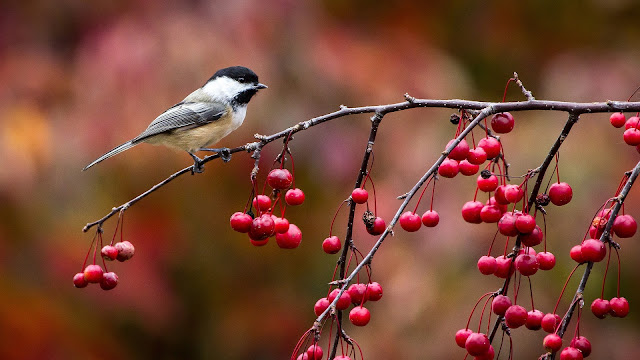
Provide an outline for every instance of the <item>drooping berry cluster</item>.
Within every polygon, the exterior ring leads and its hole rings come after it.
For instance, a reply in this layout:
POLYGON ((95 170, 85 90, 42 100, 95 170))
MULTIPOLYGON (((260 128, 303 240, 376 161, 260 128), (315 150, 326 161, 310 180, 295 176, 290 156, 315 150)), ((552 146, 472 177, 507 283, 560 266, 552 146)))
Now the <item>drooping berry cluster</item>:
POLYGON ((294 174, 284 167, 285 157, 287 153, 293 162, 292 158, 287 146, 288 140, 284 146, 284 150, 276 161, 280 161, 280 167, 273 169, 268 173, 264 189, 268 183, 272 190, 271 195, 261 194, 257 194, 256 180, 252 177, 252 200, 247 204, 252 206, 244 211, 232 214, 230 221, 231 228, 238 232, 247 233, 251 243, 255 246, 265 246, 271 237, 275 237, 277 245, 284 249, 294 249, 300 245, 302 238, 302 233, 299 227, 291 223, 284 216, 287 205, 294 206, 301 205, 305 199, 305 193, 300 189, 295 187, 294 174), (279 208, 281 216, 276 216, 273 212, 279 208), (257 214, 253 215, 252 209, 256 210, 257 214))
MULTIPOLYGON (((74 275, 73 279, 73 283, 76 288, 84 288, 90 283, 98 283, 103 290, 111 290, 117 286, 119 279, 116 273, 107 271, 106 261, 111 261, 116 260, 123 262, 132 258, 136 250, 130 241, 122 240, 122 228, 120 228, 121 238, 119 242, 114 243, 118 228, 117 226, 113 238, 110 244, 103 246, 102 245, 102 229, 98 228, 84 262, 83 267, 84 270, 74 275), (97 263, 97 250, 100 245, 102 247, 100 253, 103 260, 104 269, 97 263), (92 264, 86 265, 92 248, 94 252, 92 264)), ((123 224, 122 212, 117 225, 123 224)))
POLYGON ((611 125, 617 128, 624 127, 623 139, 626 144, 633 146, 640 152, 640 114, 637 113, 635 116, 630 117, 627 119, 623 112, 619 112, 617 113, 613 113, 610 117, 610 121, 611 125))

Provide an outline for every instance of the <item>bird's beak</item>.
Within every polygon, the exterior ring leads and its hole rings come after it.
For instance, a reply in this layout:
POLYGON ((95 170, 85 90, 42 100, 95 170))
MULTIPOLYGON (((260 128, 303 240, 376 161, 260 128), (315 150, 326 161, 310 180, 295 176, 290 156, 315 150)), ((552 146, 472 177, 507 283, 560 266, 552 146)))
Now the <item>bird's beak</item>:
POLYGON ((261 83, 259 83, 255 85, 255 89, 264 89, 268 88, 267 86, 261 83))

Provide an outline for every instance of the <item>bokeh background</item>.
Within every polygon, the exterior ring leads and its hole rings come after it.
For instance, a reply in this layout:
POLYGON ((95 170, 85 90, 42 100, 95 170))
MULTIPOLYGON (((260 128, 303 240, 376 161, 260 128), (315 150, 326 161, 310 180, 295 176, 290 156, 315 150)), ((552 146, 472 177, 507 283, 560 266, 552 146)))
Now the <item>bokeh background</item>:
MULTIPOLYGON (((336 110, 342 104, 353 106, 400 102, 405 92, 420 98, 459 98, 499 101, 506 81, 515 70, 538 99, 584 101, 625 100, 640 83, 640 4, 632 0, 547 1, 323 1, 263 0, 162 2, 158 1, 3 0, 0 13, 0 359, 287 359, 299 337, 313 324, 313 303, 325 293, 337 258, 320 251, 336 209, 352 188, 368 135, 368 115, 339 119, 296 135, 290 146, 296 159, 296 184, 307 193, 305 205, 287 210, 289 219, 301 227, 304 239, 297 250, 282 251, 273 243, 258 249, 228 227, 229 215, 243 208, 250 191, 249 174, 253 164, 248 154, 235 154, 231 163, 209 162, 203 175, 184 176, 127 210, 123 236, 138 249, 132 261, 110 265, 121 277, 117 288, 106 293, 95 286, 75 290, 70 279, 81 267, 93 235, 80 232, 84 224, 100 217, 192 161, 186 154, 144 144, 82 173, 80 169, 107 150, 137 135, 155 116, 199 86, 218 68, 239 64, 252 68, 269 87, 251 102, 245 125, 220 144, 231 148, 251 141, 254 133, 269 134, 306 119, 336 110)), ((473 197, 474 179, 460 177, 439 182, 434 205, 441 215, 440 226, 410 234, 399 231, 382 246, 373 263, 373 279, 384 285, 384 299, 370 306, 373 321, 365 328, 345 327, 361 346, 367 359, 463 359, 464 351, 454 345, 453 333, 464 326, 473 304, 481 294, 499 288, 501 280, 480 275, 474 265, 490 244, 494 228, 465 224, 458 213, 463 203, 473 197)), ((614 192, 624 171, 631 169, 639 158, 604 115, 583 116, 561 151, 561 176, 574 187, 574 200, 563 208, 549 207, 547 239, 559 262, 554 270, 532 277, 536 307, 550 312, 572 264, 567 249, 580 241, 594 212, 614 192)), ((418 109, 388 115, 380 127, 372 175, 377 187, 379 215, 389 219, 399 204, 395 197, 406 192, 437 157, 456 129, 448 122, 451 111, 418 109)), ((632 311, 626 319, 597 320, 585 310, 580 333, 592 339, 595 358, 635 359, 640 350, 638 238, 622 240, 622 294, 630 300, 632 311)), ((516 130, 503 137, 512 175, 537 167, 565 120, 564 113, 516 113, 516 130)), ((520 329, 513 332, 515 359, 538 358, 544 334, 520 329)), ((598 295, 604 268, 598 264, 586 291, 587 306, 598 295)), ((633 189, 625 210, 640 219, 640 191, 633 189)), ((357 223, 356 244, 364 253, 374 241, 357 223)), ((275 142, 264 151, 264 170, 279 150, 275 142)), ((346 213, 339 213, 334 231, 343 237, 346 213)), ((565 309, 578 282, 573 279, 559 309, 565 309)), ((110 240, 116 223, 113 219, 105 224, 105 238, 110 240)), ((606 287, 606 297, 616 296, 612 277, 606 287)), ((522 100, 519 90, 511 89, 507 99, 522 100)), ((519 303, 530 305, 524 290, 519 303)))

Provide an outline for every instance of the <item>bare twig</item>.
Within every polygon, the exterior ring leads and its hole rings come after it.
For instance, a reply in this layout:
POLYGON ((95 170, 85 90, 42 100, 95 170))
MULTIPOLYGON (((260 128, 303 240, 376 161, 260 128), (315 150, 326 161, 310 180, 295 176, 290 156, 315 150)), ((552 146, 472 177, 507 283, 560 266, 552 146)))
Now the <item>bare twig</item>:
MULTIPOLYGON (((497 103, 477 101, 471 101, 455 99, 451 100, 439 100, 410 98, 410 101, 384 105, 357 107, 353 108, 342 106, 337 111, 308 120, 268 136, 257 135, 258 141, 250 143, 231 149, 230 153, 244 151, 251 152, 267 144, 283 137, 335 119, 350 115, 369 113, 379 113, 383 114, 415 108, 442 108, 476 110, 493 109, 494 113, 510 111, 542 110, 570 112, 574 114, 628 111, 640 111, 640 102, 629 102, 611 101, 596 103, 585 103, 532 100, 525 102, 511 102, 497 103)), ((191 165, 173 174, 169 177, 133 199, 115 208, 101 219, 86 224, 82 231, 86 232, 95 225, 100 226, 106 221, 121 210, 129 207, 148 195, 180 176, 191 171, 191 165)), ((213 154, 203 158, 203 164, 218 158, 220 154, 213 154)))

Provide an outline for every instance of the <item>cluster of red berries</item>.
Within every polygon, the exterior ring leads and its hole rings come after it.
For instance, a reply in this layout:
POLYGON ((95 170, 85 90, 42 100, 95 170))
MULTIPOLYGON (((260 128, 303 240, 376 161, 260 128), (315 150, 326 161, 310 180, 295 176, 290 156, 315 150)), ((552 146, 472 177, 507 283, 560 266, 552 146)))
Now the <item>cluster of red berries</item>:
MULTIPOLYGON (((85 267, 83 272, 80 272, 74 275, 73 280, 74 286, 78 288, 84 288, 90 283, 99 283, 101 288, 104 290, 109 290, 115 288, 118 283, 118 276, 113 272, 105 272, 100 265, 96 265, 94 257, 94 263, 85 267)), ((128 241, 122 241, 112 245, 106 245, 101 250, 102 259, 109 261, 117 260, 123 262, 132 258, 135 252, 134 246, 128 241)))
MULTIPOLYGON (((350 285, 348 289, 341 294, 336 303, 336 310, 344 310, 348 309, 350 305, 354 305, 349 314, 349 318, 352 323, 357 326, 364 326, 368 324, 371 318, 370 311, 363 306, 367 301, 377 301, 382 298, 383 292, 381 285, 375 281, 367 284, 359 283, 350 285)), ((314 312, 318 317, 323 313, 336 298, 341 290, 336 288, 330 292, 328 296, 319 299, 314 306, 314 312)))
MULTIPOLYGON (((323 356, 323 351, 321 347, 316 343, 314 343, 304 352, 299 355, 296 359, 297 360, 321 360, 323 356)), ((341 357, 337 356, 339 357, 335 357, 335 359, 339 359, 341 357)))
MULTIPOLYGON (((570 341, 570 346, 563 349, 560 355, 560 360, 581 360, 587 357, 591 354, 591 343, 585 336, 576 336, 570 341)), ((561 349, 563 340, 559 335, 554 333, 546 336, 543 341, 544 348, 548 351, 554 353, 561 349)))
POLYGON ((627 119, 621 111, 617 113, 613 113, 610 117, 610 122, 614 127, 619 128, 624 127, 623 139, 625 143, 632 146, 636 146, 637 149, 640 153, 640 118, 637 114, 627 119))
POLYGON ((458 331, 455 336, 455 340, 457 345, 467 350, 468 354, 475 357, 478 360, 492 360, 495 355, 495 351, 488 338, 484 333, 477 332, 477 333, 467 328, 458 331))
POLYGON ((293 183, 293 176, 289 170, 282 168, 278 168, 270 171, 267 177, 267 182, 270 187, 274 189, 275 201, 269 196, 263 194, 255 196, 252 201, 253 207, 257 210, 258 214, 255 218, 250 214, 246 212, 237 212, 232 215, 230 219, 231 228, 236 231, 243 233, 247 233, 252 244, 256 246, 261 246, 266 245, 270 237, 275 236, 276 242, 280 248, 291 249, 298 247, 300 245, 302 237, 301 230, 294 224, 290 224, 286 218, 282 217, 278 217, 273 214, 275 205, 284 197, 284 201, 287 205, 294 206, 301 205, 305 199, 305 194, 300 188, 290 188, 293 183), (287 190, 283 197, 281 192, 287 190))

